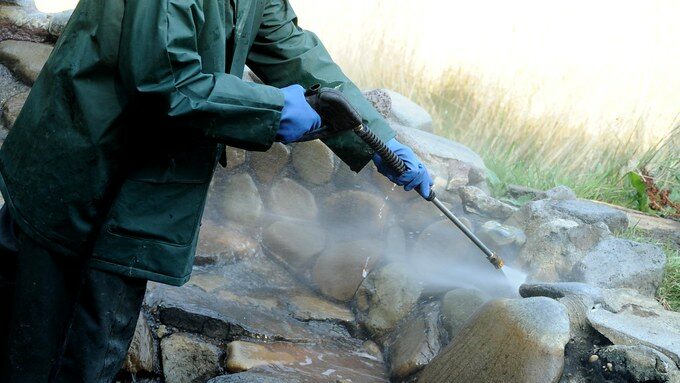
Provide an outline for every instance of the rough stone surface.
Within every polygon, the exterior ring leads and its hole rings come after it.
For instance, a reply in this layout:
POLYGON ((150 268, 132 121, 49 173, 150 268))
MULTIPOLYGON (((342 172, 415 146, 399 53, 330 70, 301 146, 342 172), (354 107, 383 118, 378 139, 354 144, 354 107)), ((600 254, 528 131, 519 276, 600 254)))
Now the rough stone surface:
POLYGON ((478 290, 474 289, 457 289, 446 293, 442 300, 442 308, 441 306, 443 328, 447 331, 448 339, 453 339, 477 310, 485 303, 490 300, 489 296, 478 290))
POLYGON ((478 186, 484 184, 484 179, 486 172, 486 168, 483 161, 480 156, 468 148, 461 144, 433 134, 417 129, 405 127, 398 124, 393 124, 392 127, 397 133, 397 138, 404 144, 412 148, 417 155, 427 166, 429 171, 436 177, 443 178, 446 185, 452 179, 454 174, 458 178, 462 174, 468 173, 468 180, 478 186))
POLYGON ((507 219, 518 210, 517 208, 495 199, 486 194, 483 190, 473 186, 469 186, 460 188, 460 194, 466 209, 469 212, 496 219, 507 219))
POLYGON ((637 243, 629 240, 612 238, 601 242, 573 267, 573 280, 580 281, 601 287, 612 288, 632 288, 637 290, 641 293, 650 296, 654 296, 663 279, 666 257, 662 250, 654 245, 637 243))
POLYGON ((563 305, 551 299, 538 297, 519 300, 494 300, 483 306, 443 351, 424 369, 419 382, 424 383, 449 382, 478 382, 531 383, 558 382, 562 374, 564 363, 564 349, 569 339, 569 319, 563 305))
POLYGON ((367 328, 374 337, 381 337, 390 330, 415 307, 422 292, 423 288, 412 276, 408 264, 398 263, 392 263, 371 273, 362 283, 356 295, 358 307, 364 315, 360 316, 360 323, 367 328))
POLYGON ((630 305, 618 313, 613 313, 601 308, 597 308, 588 313, 588 320, 595 329, 616 345, 646 345, 664 354, 673 360, 676 364, 680 363, 680 313, 644 308, 634 305, 630 305))
POLYGON ((230 147, 226 147, 227 166, 226 169, 231 170, 238 168, 246 162, 246 151, 242 149, 230 147))
POLYGON ((314 195, 305 187, 290 179, 285 178, 276 182, 269 191, 268 206, 272 213, 280 216, 302 220, 314 220, 318 214, 318 210, 314 195))
POLYGON ((241 228, 234 225, 228 225, 224 226, 204 219, 200 231, 195 263, 198 265, 210 265, 239 260, 254 256, 260 251, 260 245, 255 239, 244 233, 246 228, 241 228))
POLYGON ((597 304, 603 301, 602 289, 588 284, 577 282, 559 282, 557 283, 528 283, 521 285, 519 291, 521 296, 525 298, 542 296, 557 299, 572 295, 591 297, 597 304))
POLYGON ((397 380, 409 377, 427 365, 440 351, 444 337, 439 321, 439 303, 426 304, 403 321, 398 329, 394 331, 393 338, 388 347, 390 358, 390 375, 397 380))
POLYGON ((271 182, 276 177, 281 174, 288 162, 290 157, 290 150, 286 145, 279 143, 274 143, 268 151, 264 152, 251 152, 251 166, 255 175, 261 182, 266 183, 271 182))
POLYGON ((623 346, 615 345, 599 349, 596 354, 601 364, 606 366, 609 362, 612 366, 612 371, 606 371, 607 378, 612 378, 617 377, 628 382, 634 383, 657 382, 666 382, 671 383, 680 381, 680 373, 674 362, 664 355, 655 350, 645 346, 623 346))
POLYGON ((324 321, 335 322, 350 325, 354 322, 355 318, 350 309, 343 305, 337 304, 311 294, 299 294, 291 297, 287 303, 291 309, 292 315, 297 319, 304 321, 324 321))
POLYGON ((236 373, 246 371, 256 367, 260 367, 270 365, 281 365, 292 364, 298 362, 304 362, 304 357, 300 358, 300 351, 290 344, 284 343, 262 344, 240 341, 235 341, 228 344, 227 349, 226 370, 232 373, 236 373))
POLYGON ((5 40, 18 40, 40 42, 54 42, 62 32, 72 12, 71 10, 56 14, 46 14, 39 12, 32 6, 17 6, 0 3, 0 41, 5 40))
POLYGON ((178 333, 169 336, 161 340, 161 350, 162 354, 164 378, 167 383, 196 383, 203 382, 219 373, 219 360, 222 353, 220 349, 216 346, 202 341, 187 334, 178 333))
POLYGON ((487 221, 478 230, 477 234, 483 241, 487 239, 489 243, 498 247, 515 244, 520 246, 526 243, 526 236, 521 229, 507 225, 504 225, 496 221, 487 221))
POLYGON ((563 185, 561 185, 554 188, 550 189, 545 192, 545 198, 553 200, 564 201, 578 199, 574 191, 568 187, 563 185))
POLYGON ((381 249, 375 241, 367 240, 341 243, 326 249, 318 258, 312 272, 313 280, 323 294, 339 301, 349 301, 353 297, 359 286, 381 256, 381 249))
POLYGON ((269 226, 265 231, 263 237, 263 243, 267 251, 279 257, 286 262, 293 268, 302 268, 310 262, 314 257, 322 252, 326 245, 326 236, 324 231, 316 225, 302 224, 300 222, 278 221, 269 226))
POLYGON ((373 104, 383 116, 396 123, 405 126, 425 131, 431 132, 433 128, 433 120, 429 113, 421 107, 405 96, 391 90, 385 89, 377 89, 365 93, 366 98, 373 103, 373 104))
MULTIPOLYGON (((29 88, 24 85, 14 78, 14 77, 6 67, 0 64, 0 107, 4 105, 6 101, 18 94, 29 91, 29 88)), ((7 118, 3 116, 4 112, 0 109, 0 127, 5 127, 4 120, 7 118)))
POLYGON ((235 222, 246 225, 254 225, 259 222, 263 212, 263 204, 257 187, 250 175, 244 173, 242 174, 234 175, 227 178, 222 198, 222 209, 226 217, 235 222))
POLYGON ((8 99, 2 106, 2 118, 5 125, 9 131, 14 125, 24 105, 30 92, 26 91, 17 94, 8 99))
POLYGON ((624 230, 629 226, 628 218, 625 213, 607 206, 586 200, 566 200, 559 201, 553 205, 554 209, 587 223, 594 224, 592 223, 603 222, 609 227, 610 231, 615 232, 624 230))
POLYGON ((356 231, 368 233, 376 233, 381 231, 389 221, 391 212, 389 204, 384 199, 370 193, 364 191, 354 190, 348 190, 334 193, 324 201, 322 213, 323 217, 337 230, 344 225, 351 227, 356 231))
POLYGON ((7 40, 0 42, 0 63, 8 67, 15 75, 19 79, 29 85, 34 83, 48 58, 52 50, 52 45, 22 41, 7 40))
POLYGON ((153 335, 144 314, 140 313, 136 326, 134 335, 129 348, 125 359, 123 369, 133 374, 137 374, 141 372, 148 372, 152 373, 156 371, 156 362, 157 358, 153 335))
POLYGON ((294 146, 292 152, 292 160, 293 166, 297 174, 306 182, 316 185, 322 185, 328 183, 331 179, 335 170, 335 160, 333 152, 324 144, 320 141, 316 140, 308 142, 299 143, 294 146))
POLYGON ((572 280, 572 271, 575 265, 584 258, 589 250, 605 239, 610 238, 611 234, 608 228, 604 223, 586 224, 552 208, 553 201, 545 200, 539 200, 525 205, 509 219, 504 223, 523 230, 527 238, 526 242, 518 254, 518 265, 528 271, 531 279, 538 281, 551 282, 567 281, 572 280))

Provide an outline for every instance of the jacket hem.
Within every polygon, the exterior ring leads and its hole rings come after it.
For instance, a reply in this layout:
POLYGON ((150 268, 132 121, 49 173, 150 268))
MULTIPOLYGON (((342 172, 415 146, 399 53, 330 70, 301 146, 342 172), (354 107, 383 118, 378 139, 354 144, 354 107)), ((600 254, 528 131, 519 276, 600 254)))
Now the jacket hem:
POLYGON ((123 265, 110 262, 101 259, 93 258, 89 262, 90 266, 95 269, 111 272, 131 278, 143 279, 173 286, 182 286, 190 279, 191 273, 181 277, 173 277, 151 271, 130 266, 123 265))

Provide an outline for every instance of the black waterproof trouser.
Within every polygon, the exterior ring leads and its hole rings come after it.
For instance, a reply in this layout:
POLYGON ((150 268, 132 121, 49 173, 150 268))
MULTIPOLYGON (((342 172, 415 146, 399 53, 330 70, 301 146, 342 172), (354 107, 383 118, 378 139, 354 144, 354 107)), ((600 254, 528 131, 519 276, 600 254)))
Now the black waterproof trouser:
POLYGON ((0 339, 2 343, 0 383, 41 383, 45 382, 92 383, 110 383, 121 367, 133 335, 146 288, 146 280, 128 278, 87 267, 85 260, 68 257, 48 251, 33 241, 13 224, 5 206, 0 211, 0 296, 3 308, 0 312, 0 339))

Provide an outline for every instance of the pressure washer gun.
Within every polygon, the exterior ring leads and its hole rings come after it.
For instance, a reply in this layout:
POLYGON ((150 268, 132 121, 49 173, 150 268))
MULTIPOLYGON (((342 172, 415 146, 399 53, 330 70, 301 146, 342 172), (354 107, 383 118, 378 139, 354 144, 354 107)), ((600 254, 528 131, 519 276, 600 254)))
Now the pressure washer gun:
MULTIPOLYGON (((330 88, 325 88, 315 85, 306 92, 306 99, 311 106, 321 117, 323 126, 307 133, 300 141, 307 141, 329 137, 347 131, 351 130, 371 148, 382 157, 383 161, 388 164, 399 176, 408 170, 405 163, 393 152, 386 146, 384 142, 366 127, 361 116, 340 91, 330 88)), ((425 200, 432 203, 464 233, 484 254, 489 262, 497 269, 502 271, 504 264, 503 260, 491 250, 440 201, 433 190, 425 200)))

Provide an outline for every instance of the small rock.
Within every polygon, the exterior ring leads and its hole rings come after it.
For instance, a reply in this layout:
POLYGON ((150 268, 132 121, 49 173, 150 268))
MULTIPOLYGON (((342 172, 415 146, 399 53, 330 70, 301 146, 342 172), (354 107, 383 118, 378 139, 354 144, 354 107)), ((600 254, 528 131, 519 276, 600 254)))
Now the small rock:
POLYGON ((401 380, 414 374, 425 366, 439 353, 441 346, 441 341, 444 337, 439 322, 439 304, 435 302, 425 305, 411 315, 394 331, 393 338, 389 345, 390 361, 390 373, 393 379, 401 380))
POLYGON ((243 233, 243 231, 234 226, 223 226, 204 220, 200 230, 195 262, 196 265, 210 265, 241 260, 254 256, 259 253, 260 247, 258 242, 251 237, 243 233))
POLYGON ((156 371, 156 360, 157 358, 153 335, 144 315, 140 313, 133 338, 129 347, 127 355, 125 359, 123 369, 135 375, 143 371, 152 373, 156 371))
POLYGON ((232 147, 226 147, 227 166, 226 169, 231 170, 235 169, 241 166, 245 163, 246 159, 246 150, 232 147))
POLYGON ((228 344, 227 349, 226 370, 232 373, 243 372, 258 367, 273 365, 286 365, 305 360, 304 356, 300 355, 302 351, 289 344, 283 343, 263 344, 259 344, 241 341, 235 341, 228 344))
POLYGON ((562 201, 573 200, 578 199, 574 191, 568 187, 563 185, 560 185, 545 192, 545 198, 558 201, 562 201))
POLYGON ((569 320, 564 306, 551 299, 538 297, 519 300, 510 300, 504 299, 491 301, 484 305, 451 342, 423 371, 419 382, 483 382, 532 383, 557 382, 561 377, 564 365, 564 349, 570 337, 569 320))
POLYGON ((467 211, 473 213, 492 218, 501 219, 507 219, 519 209, 488 196, 485 192, 478 188, 473 186, 467 186, 460 189, 461 198, 467 211))
POLYGON ((680 313, 643 308, 631 304, 619 313, 613 313, 601 308, 597 308, 588 313, 588 320, 595 329, 616 345, 646 345, 664 354, 673 360, 676 364, 680 363, 680 313))
POLYGON ((47 44, 37 43, 22 41, 7 40, 0 42, 0 63, 6 66, 13 72, 15 76, 28 85, 33 85, 52 51, 53 47, 47 44))
POLYGON ((207 272, 194 272, 191 277, 187 284, 191 286, 195 286, 206 292, 211 293, 225 286, 225 277, 221 275, 216 274, 207 272))
POLYGON ((390 208, 387 202, 383 199, 367 192, 354 190, 348 190, 336 193, 327 198, 323 205, 323 213, 325 220, 332 224, 337 228, 340 226, 346 226, 352 229, 354 233, 358 232, 375 233, 380 232, 389 221, 390 213, 390 208))
POLYGON ((624 346, 614 345, 599 350, 598 352, 604 361, 607 361, 606 366, 607 370, 614 373, 620 377, 625 381, 634 383, 655 382, 666 382, 670 383, 680 381, 680 373, 674 362, 664 355, 653 349, 645 346, 624 346))
POLYGON ((2 107, 2 115, 4 123, 8 130, 11 130, 15 123, 27 99, 29 91, 19 93, 12 97, 8 99, 2 107))
POLYGON ((334 299, 345 302, 351 300, 359 286, 381 256, 381 249, 378 243, 372 240, 360 240, 351 242, 340 243, 325 250, 318 258, 312 272, 313 280, 323 294, 334 299))
POLYGON ((161 339, 172 333, 168 328, 166 325, 160 324, 156 330, 156 337, 160 339, 161 339))
POLYGON ((632 288, 649 297, 653 297, 662 281, 666 262, 666 257, 662 250, 656 246, 649 244, 643 244, 624 239, 611 238, 601 242, 586 254, 573 268, 573 280, 588 283, 596 286, 608 288, 632 288))
POLYGON ((268 151, 264 152, 251 152, 251 166, 256 177, 263 183, 268 183, 281 174, 288 162, 290 157, 290 150, 286 145, 279 143, 274 143, 268 151))
POLYGON ((333 152, 324 144, 320 141, 316 140, 311 142, 298 143, 293 147, 292 156, 293 167, 302 180, 315 185, 322 185, 328 183, 331 179, 335 170, 335 160, 333 152))
POLYGON ((443 297, 442 304, 442 320, 444 328, 447 331, 449 339, 453 339, 459 332, 476 311, 491 298, 479 290, 471 289, 457 289, 449 292, 443 297))
POLYGON ((336 322, 346 324, 350 324, 354 322, 355 318, 353 313, 345 306, 328 301, 315 295, 308 295, 293 295, 287 303, 293 312, 293 317, 299 320, 306 321, 321 321, 336 322))
POLYGON ((219 373, 219 360, 222 353, 218 347, 202 341, 187 334, 176 333, 169 336, 161 340, 161 348, 163 364, 163 372, 166 383, 196 383, 203 382, 219 373))
POLYGON ((379 345, 371 340, 368 340, 363 343, 363 348, 368 354, 372 356, 378 360, 382 360, 383 358, 382 352, 379 345))
POLYGON ((589 363, 594 363, 598 361, 599 360, 599 356, 597 355, 591 355, 588 360, 589 363))
POLYGON ((285 178, 276 182, 270 189, 268 202, 269 208, 275 215, 302 220, 314 220, 318 213, 317 205, 313 194, 303 186, 288 178, 285 178))
POLYGON ((206 383, 302 383, 296 375, 295 372, 285 372, 281 371, 271 372, 256 372, 248 371, 242 373, 223 375, 210 380, 206 383))
POLYGON ((423 288, 412 276, 408 264, 398 263, 392 263, 371 273, 361 284, 357 293, 357 300, 363 302, 359 307, 364 313, 360 319, 360 323, 367 328, 374 337, 380 337, 389 331, 416 306, 422 292, 423 288))
POLYGON ((322 252, 326 245, 326 236, 324 231, 317 225, 302 224, 298 222, 280 221, 274 223, 267 228, 263 235, 263 243, 269 252, 278 256, 295 269, 302 268, 316 256, 322 252))
POLYGON ((263 204, 258 189, 250 175, 246 174, 239 174, 228 177, 224 188, 222 204, 222 209, 227 218, 234 222, 246 225, 253 225, 257 224, 261 217, 263 212, 263 204))

